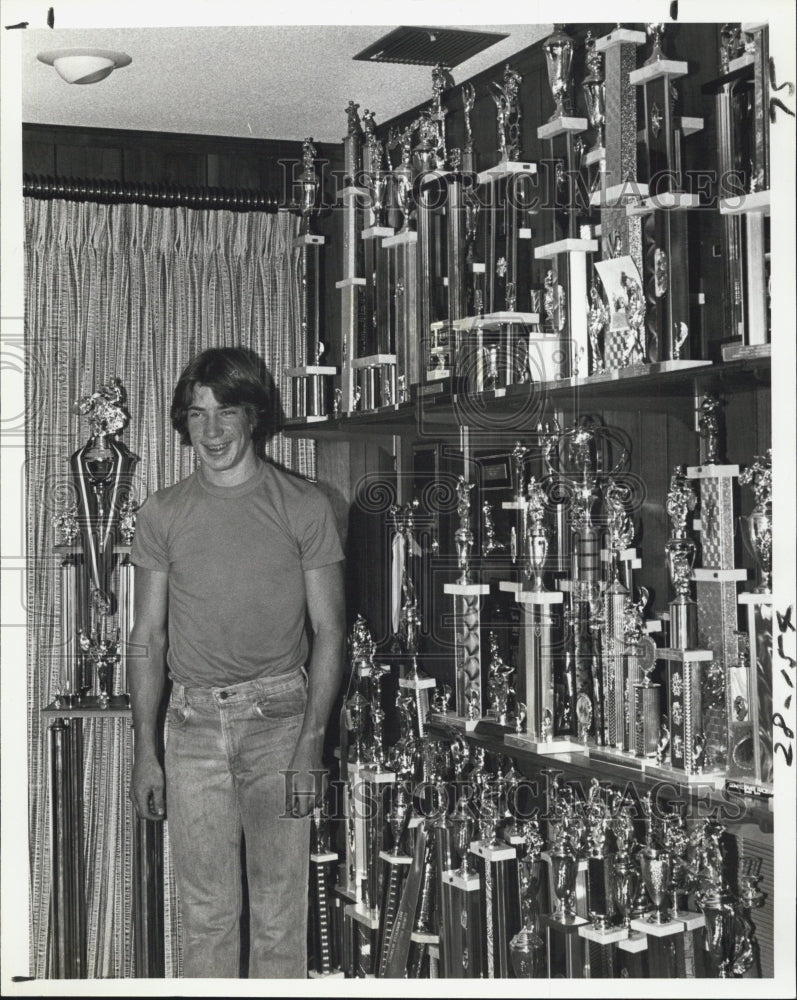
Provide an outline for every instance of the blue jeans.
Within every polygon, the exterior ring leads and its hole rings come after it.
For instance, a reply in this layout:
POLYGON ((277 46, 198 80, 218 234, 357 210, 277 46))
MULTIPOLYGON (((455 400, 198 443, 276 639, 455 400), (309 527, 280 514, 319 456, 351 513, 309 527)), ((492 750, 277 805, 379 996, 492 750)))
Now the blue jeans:
POLYGON ((306 978, 306 934, 310 820, 285 817, 285 784, 280 770, 288 768, 302 724, 306 701, 306 678, 302 670, 290 674, 264 678, 222 688, 187 688, 174 683, 169 708, 166 754, 166 806, 183 930, 183 976, 233 978, 239 976, 242 888, 240 862, 242 832, 245 842, 250 924, 249 978, 306 978))

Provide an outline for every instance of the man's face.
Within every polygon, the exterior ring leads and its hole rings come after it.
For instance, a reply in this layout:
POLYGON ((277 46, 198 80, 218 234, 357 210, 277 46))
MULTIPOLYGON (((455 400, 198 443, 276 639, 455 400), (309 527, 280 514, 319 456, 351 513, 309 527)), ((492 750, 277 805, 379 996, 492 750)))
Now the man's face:
POLYGON ((255 457, 252 439, 252 427, 245 407, 219 403, 210 387, 199 385, 194 390, 192 401, 187 413, 187 427, 191 443, 209 479, 218 485, 234 485, 245 480, 252 472, 255 457))

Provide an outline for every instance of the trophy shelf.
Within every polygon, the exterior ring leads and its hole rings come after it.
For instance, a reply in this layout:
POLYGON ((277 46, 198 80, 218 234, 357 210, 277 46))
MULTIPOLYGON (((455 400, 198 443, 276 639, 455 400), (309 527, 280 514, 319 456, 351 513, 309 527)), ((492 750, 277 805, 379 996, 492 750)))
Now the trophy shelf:
POLYGON ((744 826, 746 833, 772 834, 774 827, 774 820, 772 799, 742 794, 734 790, 725 790, 716 788, 711 775, 707 775, 705 783, 697 783, 694 775, 689 783, 684 775, 668 768, 666 777, 657 777, 623 766, 621 762, 598 761, 579 751, 562 752, 555 755, 543 754, 518 746, 510 746, 498 736, 478 730, 465 733, 469 741, 484 747, 488 752, 506 754, 516 761, 518 769, 532 781, 537 780, 541 772, 552 767, 562 772, 562 782, 581 780, 587 787, 594 776, 603 781, 625 784, 630 781, 640 796, 649 791, 660 792, 664 797, 692 802, 691 809, 709 810, 718 807, 728 812, 729 827, 740 833, 737 827, 744 826))
POLYGON ((411 401, 384 406, 370 411, 334 414, 311 422, 302 417, 285 420, 282 431, 289 436, 338 440, 362 434, 376 433, 399 434, 436 429, 442 434, 450 433, 452 429, 468 425, 468 414, 475 413, 486 422, 484 427, 509 428, 508 433, 515 434, 525 427, 537 426, 536 406, 529 406, 530 400, 546 398, 555 406, 573 405, 580 408, 602 405, 616 409, 668 410, 681 401, 710 392, 730 393, 770 384, 770 357, 768 351, 758 356, 747 356, 723 362, 699 361, 673 361, 636 365, 595 375, 545 382, 523 383, 477 393, 454 394, 443 391, 411 401), (496 423, 488 419, 493 415, 500 418, 517 417, 510 425, 503 419, 496 423))
POLYGON ((98 696, 88 695, 80 703, 70 707, 64 705, 58 706, 54 701, 41 710, 42 717, 46 719, 60 718, 67 719, 104 718, 131 718, 132 715, 128 696, 124 695, 113 695, 108 698, 106 707, 102 707, 98 696))

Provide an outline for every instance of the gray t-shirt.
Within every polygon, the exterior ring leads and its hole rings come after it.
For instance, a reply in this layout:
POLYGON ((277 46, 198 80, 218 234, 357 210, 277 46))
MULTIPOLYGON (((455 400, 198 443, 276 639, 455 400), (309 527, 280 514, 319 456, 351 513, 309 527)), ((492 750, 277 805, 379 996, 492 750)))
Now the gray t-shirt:
POLYGON ((136 566, 168 573, 168 665, 172 678, 187 686, 215 687, 286 673, 304 664, 309 650, 305 627, 306 599, 303 572, 340 561, 343 555, 332 509, 325 495, 314 485, 262 461, 256 473, 244 483, 233 487, 214 487, 205 481, 200 468, 178 484, 152 494, 138 513, 131 559, 136 566))

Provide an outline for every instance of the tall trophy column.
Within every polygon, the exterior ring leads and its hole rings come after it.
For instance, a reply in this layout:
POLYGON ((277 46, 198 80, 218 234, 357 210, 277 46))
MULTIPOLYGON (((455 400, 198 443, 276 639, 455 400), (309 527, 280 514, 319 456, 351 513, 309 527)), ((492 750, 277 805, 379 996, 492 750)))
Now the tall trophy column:
POLYGON ((313 232, 313 217, 316 211, 319 182, 314 164, 316 153, 312 138, 306 138, 303 144, 303 168, 300 178, 302 191, 300 232, 292 244, 299 252, 302 293, 300 299, 300 321, 303 334, 305 365, 288 368, 285 373, 293 379, 293 416, 308 420, 316 420, 326 417, 332 406, 332 378, 337 372, 337 367, 321 363, 327 346, 322 339, 321 272, 320 250, 326 238, 313 232))

